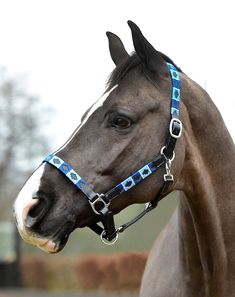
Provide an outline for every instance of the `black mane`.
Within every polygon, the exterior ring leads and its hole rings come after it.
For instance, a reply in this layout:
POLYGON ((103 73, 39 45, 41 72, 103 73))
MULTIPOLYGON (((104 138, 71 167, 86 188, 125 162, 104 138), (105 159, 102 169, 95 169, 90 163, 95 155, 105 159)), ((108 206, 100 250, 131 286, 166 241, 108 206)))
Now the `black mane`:
MULTIPOLYGON (((124 76, 133 68, 138 65, 142 63, 140 59, 136 53, 134 52, 133 54, 128 57, 128 59, 127 59, 116 67, 110 75, 107 85, 108 85, 108 89, 117 84, 119 84, 119 83, 124 76)), ((169 57, 162 53, 160 53, 165 62, 173 64, 177 69, 179 72, 183 72, 182 71, 169 57)))

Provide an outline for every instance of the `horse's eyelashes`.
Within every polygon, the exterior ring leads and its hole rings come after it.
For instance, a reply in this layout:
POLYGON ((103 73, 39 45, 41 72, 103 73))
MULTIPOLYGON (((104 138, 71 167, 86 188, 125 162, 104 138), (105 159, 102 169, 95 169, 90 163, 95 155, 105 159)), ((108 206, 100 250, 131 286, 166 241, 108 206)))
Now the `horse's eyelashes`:
POLYGON ((122 130, 127 129, 131 127, 134 121, 127 116, 122 114, 112 113, 111 113, 108 118, 109 126, 114 127, 114 128, 122 130))
POLYGON ((129 128, 132 124, 132 122, 129 118, 121 116, 117 116, 113 121, 113 123, 112 123, 115 127, 123 129, 129 128))

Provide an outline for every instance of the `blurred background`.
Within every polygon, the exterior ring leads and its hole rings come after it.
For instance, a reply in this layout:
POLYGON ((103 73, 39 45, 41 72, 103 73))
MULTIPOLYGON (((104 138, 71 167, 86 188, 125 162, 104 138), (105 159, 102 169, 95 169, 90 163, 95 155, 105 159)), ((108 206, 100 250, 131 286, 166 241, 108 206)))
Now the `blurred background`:
MULTIPOLYGON (((0 197, 0 296, 36 296, 35 290, 40 290, 40 295, 49 294, 72 296, 112 296, 137 296, 137 292, 148 253, 156 237, 168 220, 177 203, 176 195, 172 194, 161 202, 158 208, 121 236, 117 244, 111 247, 104 246, 96 236, 88 230, 75 230, 65 248, 59 255, 48 255, 35 248, 25 244, 17 235, 12 216, 12 204, 21 187, 45 155, 61 146, 78 125, 82 115, 104 92, 107 79, 114 66, 109 55, 106 31, 111 31, 120 36, 129 53, 133 48, 130 31, 126 22, 129 18, 137 23, 148 40, 159 50, 170 56, 182 70, 206 89, 221 112, 234 140, 235 134, 233 112, 235 108, 234 77, 235 62, 233 56, 235 51, 233 5, 232 1, 131 1, 94 1, 36 0, 0 0, 0 197)), ((118 215, 117 222, 122 223, 134 216, 143 206, 136 205, 118 215)))

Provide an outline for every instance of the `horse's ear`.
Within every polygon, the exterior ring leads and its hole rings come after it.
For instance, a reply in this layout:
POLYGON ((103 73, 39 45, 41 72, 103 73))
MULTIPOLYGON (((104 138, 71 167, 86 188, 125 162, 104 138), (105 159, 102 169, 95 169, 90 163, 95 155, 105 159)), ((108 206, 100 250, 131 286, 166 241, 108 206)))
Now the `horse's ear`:
POLYGON ((166 68, 166 63, 165 63, 163 58, 159 52, 153 47, 143 35, 141 31, 137 25, 133 22, 128 20, 128 24, 131 30, 135 50, 137 54, 141 60, 147 67, 151 72, 158 72, 162 73, 166 68))
POLYGON ((129 55, 125 49, 125 48, 120 38, 116 35, 110 32, 106 32, 107 38, 108 36, 110 54, 112 59, 116 66, 117 65, 118 65, 129 57, 129 55))

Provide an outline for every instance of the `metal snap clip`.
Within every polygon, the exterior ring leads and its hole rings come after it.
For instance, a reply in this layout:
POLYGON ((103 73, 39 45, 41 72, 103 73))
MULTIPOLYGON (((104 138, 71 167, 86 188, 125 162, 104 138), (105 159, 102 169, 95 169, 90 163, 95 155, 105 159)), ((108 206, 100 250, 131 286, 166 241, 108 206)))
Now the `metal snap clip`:
POLYGON ((171 160, 167 160, 166 163, 166 174, 164 174, 164 179, 165 183, 167 181, 174 181, 174 178, 172 174, 171 173, 171 162, 172 162, 171 160))

